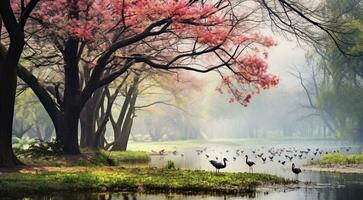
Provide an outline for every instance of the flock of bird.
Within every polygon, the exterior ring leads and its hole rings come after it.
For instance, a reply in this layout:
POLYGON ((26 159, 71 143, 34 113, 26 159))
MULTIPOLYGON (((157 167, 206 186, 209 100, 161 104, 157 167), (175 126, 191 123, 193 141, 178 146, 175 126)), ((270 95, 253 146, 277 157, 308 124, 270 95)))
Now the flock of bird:
MULTIPOLYGON (((230 155, 232 154, 233 161, 236 161, 238 157, 245 156, 245 163, 249 168, 249 173, 253 173, 253 167, 257 163, 251 159, 254 155, 255 159, 261 159, 263 165, 268 161, 273 163, 275 159, 279 164, 284 165, 288 162, 292 163, 291 164, 291 172, 295 174, 298 180, 298 176, 302 171, 301 169, 296 167, 293 160, 301 159, 305 159, 314 160, 319 156, 323 154, 336 153, 345 152, 349 152, 352 147, 341 147, 338 149, 329 151, 325 151, 319 148, 312 149, 310 148, 305 148, 301 151, 294 147, 280 148, 271 147, 271 148, 262 147, 257 149, 252 149, 251 152, 252 156, 249 156, 244 150, 238 149, 235 150, 234 154, 229 152, 229 150, 225 150, 226 153, 230 155)), ((212 157, 212 156, 207 153, 207 148, 203 148, 205 149, 195 150, 198 156, 204 156, 216 170, 217 173, 222 169, 226 168, 227 166, 228 159, 224 157, 220 162, 218 156, 215 156, 215 160, 208 160, 212 157)), ((165 149, 160 151, 151 151, 154 153, 160 155, 166 154, 165 149)), ((171 153, 176 156, 178 153, 176 150, 171 153)), ((185 154, 180 153, 181 157, 185 154)), ((222 150, 219 154, 223 154, 222 150)))

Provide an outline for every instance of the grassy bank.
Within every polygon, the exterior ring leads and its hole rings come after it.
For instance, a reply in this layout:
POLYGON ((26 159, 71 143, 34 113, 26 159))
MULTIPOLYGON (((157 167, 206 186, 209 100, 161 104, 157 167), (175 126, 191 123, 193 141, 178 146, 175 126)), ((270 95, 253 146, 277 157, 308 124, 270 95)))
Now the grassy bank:
POLYGON ((327 155, 322 155, 319 160, 313 161, 309 164, 316 165, 363 165, 363 154, 353 154, 349 155, 341 154, 325 154, 327 155))
POLYGON ((3 172, 0 177, 0 196, 15 196, 34 193, 38 194, 67 191, 79 192, 86 191, 92 192, 111 191, 165 192, 208 193, 235 194, 253 191, 259 186, 265 185, 282 184, 290 183, 288 181, 273 175, 261 174, 235 173, 224 173, 216 174, 212 172, 184 170, 179 169, 175 170, 158 169, 150 168, 138 168, 102 167, 69 167, 67 168, 60 168, 53 171, 31 171, 3 172))
POLYGON ((128 151, 122 152, 116 151, 112 152, 100 151, 95 151, 83 149, 81 155, 71 156, 40 156, 26 157, 19 155, 20 160, 27 165, 36 166, 63 166, 67 167, 72 166, 113 166, 127 164, 142 163, 146 163, 151 159, 148 153, 141 151, 128 151))

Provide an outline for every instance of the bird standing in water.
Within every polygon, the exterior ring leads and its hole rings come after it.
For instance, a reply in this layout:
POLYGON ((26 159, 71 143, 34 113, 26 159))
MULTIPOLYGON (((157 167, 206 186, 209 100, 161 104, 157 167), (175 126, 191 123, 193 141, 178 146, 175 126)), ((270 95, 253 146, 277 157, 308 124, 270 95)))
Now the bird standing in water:
POLYGON ((224 157, 223 162, 224 163, 213 160, 208 161, 216 168, 216 172, 219 172, 219 170, 225 168, 226 166, 226 161, 229 161, 225 158, 224 157))
POLYGON ((296 168, 294 163, 292 163, 292 171, 296 176, 296 180, 298 180, 298 174, 302 172, 300 168, 296 168))
POLYGON ((248 160, 248 155, 245 155, 246 159, 246 163, 249 167, 249 172, 252 172, 253 174, 253 170, 252 166, 255 165, 255 162, 251 161, 253 160, 248 160))

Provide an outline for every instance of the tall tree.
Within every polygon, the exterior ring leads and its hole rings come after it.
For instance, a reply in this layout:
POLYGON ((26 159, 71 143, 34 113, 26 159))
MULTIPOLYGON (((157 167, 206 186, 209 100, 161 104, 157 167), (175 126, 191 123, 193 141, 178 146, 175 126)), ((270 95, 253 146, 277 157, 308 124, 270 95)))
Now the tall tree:
MULTIPOLYGON (((37 42, 30 44, 35 47, 47 48, 61 55, 63 62, 61 66, 64 78, 64 82, 54 97, 49 98, 40 90, 36 93, 51 116, 61 141, 67 154, 79 154, 78 141, 78 123, 81 111, 83 107, 98 88, 108 84, 119 76, 123 74, 136 63, 144 63, 155 69, 168 70, 184 69, 205 73, 224 67, 236 74, 231 78, 238 78, 238 84, 253 84, 257 88, 277 84, 276 77, 267 74, 263 55, 253 50, 257 48, 265 49, 275 44, 272 39, 262 36, 247 28, 253 26, 247 18, 256 11, 237 15, 233 10, 243 8, 238 2, 232 3, 226 0, 221 0, 216 3, 208 3, 196 1, 150 1, 146 0, 138 1, 66 1, 42 1, 39 7, 34 14, 34 23, 41 25, 41 29, 35 27, 33 37, 37 42), (192 63, 198 64, 205 54, 216 60, 211 64, 206 64, 202 67, 198 67, 192 63), (83 78, 84 67, 91 69, 90 76, 87 80, 83 78), (253 80, 242 81, 244 74, 253 80), (180 50, 181 45, 187 49, 180 50)), ((32 88, 39 88, 39 84, 33 83, 32 88)))
POLYGON ((9 0, 0 1, 0 15, 2 20, 0 20, 0 26, 1 28, 3 23, 9 35, 10 43, 7 50, 1 48, 0 63, 0 135, 0 166, 12 166, 21 164, 15 156, 13 152, 11 139, 12 135, 12 128, 14 111, 15 97, 17 82, 17 67, 25 44, 24 37, 24 27, 30 14, 38 2, 38 0, 32 0, 26 5, 22 4, 21 15, 17 20, 14 14, 9 0))

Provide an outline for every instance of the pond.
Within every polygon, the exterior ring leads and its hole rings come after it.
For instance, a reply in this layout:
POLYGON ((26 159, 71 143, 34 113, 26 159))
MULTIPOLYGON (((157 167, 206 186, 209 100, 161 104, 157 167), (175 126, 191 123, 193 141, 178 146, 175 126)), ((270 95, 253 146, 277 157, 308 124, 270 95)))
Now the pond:
MULTIPOLYGON (((224 157, 228 159, 227 167, 220 171, 229 172, 248 172, 248 167, 245 163, 245 154, 256 163, 253 169, 255 173, 267 173, 285 177, 291 179, 296 179, 295 175, 291 171, 291 164, 294 163, 304 171, 298 177, 300 181, 317 183, 317 187, 311 188, 312 187, 293 190, 283 190, 251 193, 244 196, 222 196, 200 195, 162 194, 117 193, 99 194, 56 194, 48 196, 34 196, 22 199, 36 200, 39 199, 46 200, 77 199, 85 199, 130 200, 143 200, 147 199, 164 200, 195 200, 199 199, 210 200, 219 200, 228 199, 233 200, 248 199, 277 200, 285 199, 308 200, 326 200, 351 199, 363 200, 363 174, 357 174, 309 171, 304 170, 304 165, 311 160, 318 159, 321 154, 334 152, 347 153, 354 153, 362 151, 362 147, 352 145, 346 142, 328 141, 297 141, 291 142, 269 144, 244 142, 238 145, 224 144, 209 145, 191 148, 181 148, 175 147, 175 152, 162 155, 153 155, 149 165, 157 167, 163 167, 168 160, 172 160, 176 166, 182 168, 208 170, 212 171, 215 169, 210 165, 209 160, 217 160, 221 161, 224 157), (275 155, 272 161, 268 158, 273 154, 275 155), (262 161, 262 156, 267 158, 265 163, 262 161), (292 160, 288 159, 287 156, 293 156, 292 160), (261 157, 257 156, 263 154, 261 157)), ((162 150, 156 149, 153 152, 162 150)))

